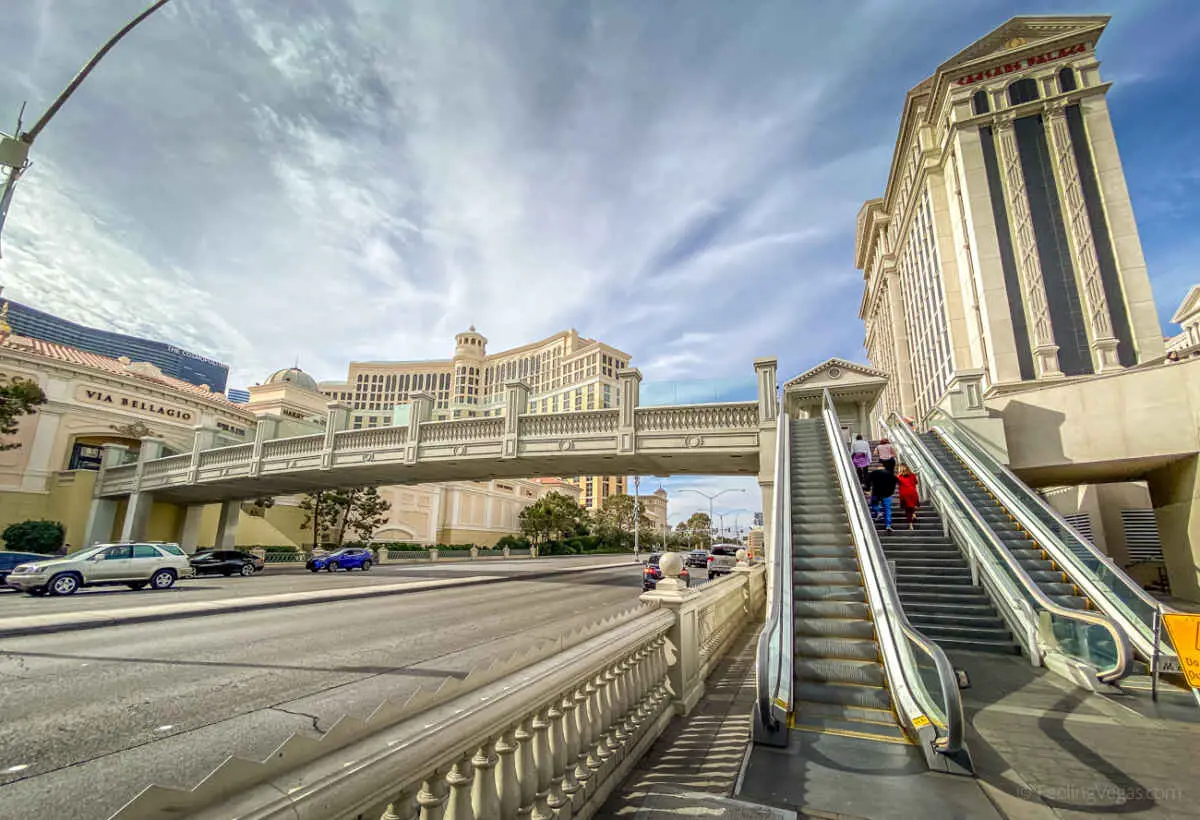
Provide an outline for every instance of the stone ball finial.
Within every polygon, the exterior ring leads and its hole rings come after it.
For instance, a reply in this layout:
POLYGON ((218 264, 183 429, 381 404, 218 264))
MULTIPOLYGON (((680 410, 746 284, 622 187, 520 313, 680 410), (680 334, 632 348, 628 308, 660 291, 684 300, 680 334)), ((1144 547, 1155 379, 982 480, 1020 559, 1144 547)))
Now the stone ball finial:
POLYGON ((659 567, 665 578, 679 578, 683 568, 683 560, 679 553, 673 552, 663 554, 659 561, 659 567))
POLYGON ((747 565, 748 554, 746 550, 741 548, 736 551, 735 557, 738 565, 747 565))

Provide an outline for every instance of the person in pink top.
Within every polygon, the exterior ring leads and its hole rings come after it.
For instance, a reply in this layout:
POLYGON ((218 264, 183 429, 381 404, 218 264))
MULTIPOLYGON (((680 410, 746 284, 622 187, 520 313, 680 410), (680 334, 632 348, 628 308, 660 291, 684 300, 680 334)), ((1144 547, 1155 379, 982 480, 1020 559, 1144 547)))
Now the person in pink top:
POLYGON ((883 438, 877 446, 875 450, 875 455, 879 460, 884 469, 891 473, 895 473, 896 465, 896 456, 895 451, 887 438, 883 438))

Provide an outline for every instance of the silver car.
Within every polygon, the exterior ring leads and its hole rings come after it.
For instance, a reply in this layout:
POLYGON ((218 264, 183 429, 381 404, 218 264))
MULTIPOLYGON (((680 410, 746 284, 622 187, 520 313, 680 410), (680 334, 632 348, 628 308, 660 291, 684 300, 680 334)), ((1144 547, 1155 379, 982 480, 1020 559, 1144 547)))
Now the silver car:
POLYGON ((128 543, 100 545, 77 551, 66 556, 24 563, 15 567, 5 580, 9 586, 32 595, 71 595, 83 586, 124 585, 136 590, 149 586, 159 590, 170 588, 179 577, 190 576, 193 572, 187 555, 178 545, 169 543, 128 543))

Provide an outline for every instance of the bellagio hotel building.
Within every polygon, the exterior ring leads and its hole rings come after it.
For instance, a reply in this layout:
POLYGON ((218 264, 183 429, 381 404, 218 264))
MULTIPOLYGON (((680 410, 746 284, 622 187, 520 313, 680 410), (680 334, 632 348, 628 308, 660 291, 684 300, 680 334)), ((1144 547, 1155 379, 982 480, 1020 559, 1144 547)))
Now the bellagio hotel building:
MULTIPOLYGON (((518 378, 530 385, 529 413, 548 413, 615 408, 620 397, 616 372, 628 366, 630 355, 607 344, 580 336, 574 328, 530 344, 494 353, 487 353, 487 339, 472 328, 456 336, 454 357, 448 360, 351 362, 346 382, 323 382, 318 385, 323 395, 351 406, 351 426, 357 430, 401 423, 397 415, 417 392, 427 392, 435 396, 433 418, 447 419, 499 415, 503 413, 504 383, 518 378)), ((625 492, 623 476, 578 476, 565 479, 581 488, 580 503, 590 510, 600 509, 609 496, 625 492)))
POLYGON ((1095 48, 1109 20, 1106 16, 1016 17, 952 57, 908 93, 884 196, 865 203, 857 219, 856 264, 866 280, 859 314, 866 324, 866 349, 873 365, 893 375, 876 413, 896 411, 919 419, 940 402, 957 380, 971 375, 989 395, 1028 389, 1039 383, 1102 374, 1158 360, 1164 356, 1163 339, 1106 100, 1111 84, 1102 78, 1095 48))

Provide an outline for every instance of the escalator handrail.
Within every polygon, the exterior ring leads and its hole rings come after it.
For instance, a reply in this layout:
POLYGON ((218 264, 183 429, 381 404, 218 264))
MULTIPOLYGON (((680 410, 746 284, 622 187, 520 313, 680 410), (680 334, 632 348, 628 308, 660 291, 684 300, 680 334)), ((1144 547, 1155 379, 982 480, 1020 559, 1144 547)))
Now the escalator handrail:
MULTIPOLYGON (((1044 546, 1060 566, 1072 568, 1071 580, 1099 605, 1109 605, 1103 609, 1106 615, 1120 621, 1132 621, 1126 627, 1135 648, 1148 662, 1154 654, 1153 623, 1146 623, 1119 602, 1112 602, 1112 592, 1093 579, 1091 570, 1081 563, 1078 556, 1054 534, 1034 512, 1038 509, 1051 517, 1054 522, 1092 557, 1109 568, 1117 579, 1153 612, 1160 610, 1168 613, 1176 611, 1156 600, 1125 574, 1111 558, 1085 538, 1051 506, 1035 492, 1030 490, 1022 495, 1015 494, 1010 486, 995 480, 988 470, 1000 472, 1018 487, 1025 487, 1024 482, 999 460, 989 454, 958 421, 940 410, 935 410, 928 423, 987 487, 1017 517, 1019 522, 1044 546), (951 436, 937 425, 951 428, 951 436), (963 438, 974 447, 962 447, 963 438), (1027 501, 1036 507, 1030 510, 1027 501)), ((1173 658, 1177 655, 1167 640, 1162 639, 1158 651, 1173 658)))
POLYGON ((1037 613, 1024 591, 995 565, 996 558, 986 543, 991 536, 990 530, 978 531, 979 524, 963 510, 941 474, 934 466, 935 461, 925 450, 924 445, 902 423, 891 429, 885 424, 881 424, 882 434, 890 439, 922 480, 925 488, 922 494, 931 499, 950 529, 958 533, 957 543, 965 550, 972 565, 981 576, 979 581, 991 589, 1006 621, 1030 658, 1041 658, 1042 654, 1037 638, 1038 632, 1037 613))
POLYGON ((923 442, 907 427, 905 422, 893 413, 888 420, 888 426, 894 435, 897 431, 910 449, 917 449, 924 455, 937 476, 980 531, 988 535, 993 554, 998 556, 1021 583, 1027 593, 1042 610, 1067 619, 1082 621, 1103 627, 1112 635, 1119 654, 1111 670, 1098 670, 1097 678, 1103 682, 1110 683, 1128 675, 1133 661, 1129 639, 1124 630, 1111 619, 1098 613, 1065 607, 1052 600, 1038 585, 1003 544, 1002 540, 968 500, 960 488, 946 473, 939 461, 929 454, 923 442))
POLYGON ((885 674, 889 677, 898 708, 913 735, 919 737, 918 725, 914 721, 919 717, 929 719, 916 693, 924 691, 924 684, 911 682, 912 675, 920 676, 905 639, 917 644, 934 662, 945 707, 945 735, 936 739, 933 749, 944 754, 953 754, 962 750, 965 720, 960 692, 954 670, 943 649, 921 633, 909 622, 901 603, 861 488, 857 481, 845 443, 841 440, 841 427, 831 393, 825 389, 823 415, 831 449, 839 488, 847 504, 851 530, 864 571, 863 575, 884 661, 885 674))
POLYGON ((774 510, 765 542, 768 553, 768 607, 767 619, 759 638, 756 660, 756 686, 760 717, 768 730, 774 730, 781 724, 786 726, 791 707, 792 659, 793 644, 791 544, 790 421, 786 413, 780 413, 777 422, 773 498, 774 510), (772 638, 777 638, 778 651, 772 652, 772 638))

